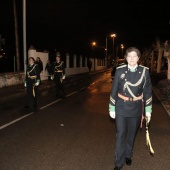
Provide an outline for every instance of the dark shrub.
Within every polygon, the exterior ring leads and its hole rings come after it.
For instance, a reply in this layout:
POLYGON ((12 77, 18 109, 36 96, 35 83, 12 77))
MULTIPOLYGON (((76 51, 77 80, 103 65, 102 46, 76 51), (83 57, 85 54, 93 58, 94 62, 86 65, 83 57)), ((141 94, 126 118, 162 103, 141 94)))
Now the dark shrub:
POLYGON ((163 80, 167 79, 167 73, 166 72, 162 72, 158 73, 154 72, 152 73, 151 74, 151 78, 152 84, 153 86, 157 86, 160 81, 163 80))

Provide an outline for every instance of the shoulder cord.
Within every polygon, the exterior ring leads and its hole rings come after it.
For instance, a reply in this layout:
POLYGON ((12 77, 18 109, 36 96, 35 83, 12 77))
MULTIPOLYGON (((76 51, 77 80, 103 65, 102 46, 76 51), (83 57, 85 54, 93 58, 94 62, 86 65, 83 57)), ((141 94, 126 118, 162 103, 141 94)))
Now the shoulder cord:
POLYGON ((56 67, 59 67, 64 63, 62 62, 61 61, 60 65, 56 66, 55 67, 58 71, 58 68, 56 67))
POLYGON ((130 86, 134 86, 134 87, 139 85, 141 83, 145 73, 146 68, 144 68, 143 71, 141 78, 138 80, 139 81, 134 84, 131 83, 127 81, 124 85, 124 89, 127 88, 127 89, 131 95, 132 97, 136 97, 131 90, 130 91, 129 84, 130 86))
POLYGON ((29 71, 27 72, 30 73, 34 70, 34 69, 36 65, 34 65, 34 67, 29 71))
POLYGON ((36 63, 33 68, 32 67, 31 71, 28 71, 28 77, 30 78, 34 76, 30 76, 30 74, 34 69, 36 67, 36 63))

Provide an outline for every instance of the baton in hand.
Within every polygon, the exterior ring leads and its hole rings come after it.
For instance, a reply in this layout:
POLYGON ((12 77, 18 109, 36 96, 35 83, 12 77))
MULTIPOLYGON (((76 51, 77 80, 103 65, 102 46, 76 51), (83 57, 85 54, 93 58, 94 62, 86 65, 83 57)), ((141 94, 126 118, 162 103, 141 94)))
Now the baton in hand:
POLYGON ((149 125, 149 124, 146 119, 146 144, 149 149, 152 155, 153 153, 154 155, 154 151, 152 147, 149 134, 149 129, 148 131, 149 127, 148 129, 149 125))

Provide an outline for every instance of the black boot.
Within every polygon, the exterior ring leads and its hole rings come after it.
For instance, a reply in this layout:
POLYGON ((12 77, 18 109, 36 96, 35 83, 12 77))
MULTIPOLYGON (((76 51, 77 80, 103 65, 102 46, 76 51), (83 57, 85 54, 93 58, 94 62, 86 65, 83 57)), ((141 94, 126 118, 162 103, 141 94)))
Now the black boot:
POLYGON ((130 158, 126 158, 126 165, 130 166, 132 162, 132 159, 130 158))
POLYGON ((39 110, 39 108, 37 104, 34 104, 33 106, 33 110, 34 112, 38 112, 39 110))

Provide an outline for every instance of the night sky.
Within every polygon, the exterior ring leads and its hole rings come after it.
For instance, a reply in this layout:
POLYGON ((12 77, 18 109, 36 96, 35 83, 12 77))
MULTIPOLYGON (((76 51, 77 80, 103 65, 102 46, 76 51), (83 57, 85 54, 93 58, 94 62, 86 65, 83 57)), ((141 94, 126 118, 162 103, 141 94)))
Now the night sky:
MULTIPOLYGON (((141 51, 147 47, 148 50, 157 37, 163 42, 170 38, 170 26, 169 22, 170 18, 169 5, 163 1, 159 2, 151 1, 143 1, 135 0, 130 1, 126 0, 123 1, 119 0, 106 0, 101 2, 97 1, 71 0, 26 0, 27 8, 27 49, 32 45, 39 50, 45 50, 52 51, 56 50, 64 53, 89 55, 91 48, 91 42, 96 40, 99 51, 104 51, 106 35, 108 36, 108 53, 112 53, 112 38, 108 35, 115 33, 117 36, 114 41, 115 47, 120 48, 120 44, 124 44, 125 48, 132 46, 138 47, 141 51)), ((0 34, 6 39, 6 43, 4 49, 11 54, 15 55, 15 37, 14 30, 13 7, 13 0, 0 0, 0 34)), ((20 48, 23 49, 22 28, 23 30, 22 19, 22 0, 16 0, 17 6, 18 23, 20 44, 20 48)), ((23 55, 21 51, 21 55, 23 55)))

